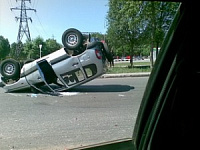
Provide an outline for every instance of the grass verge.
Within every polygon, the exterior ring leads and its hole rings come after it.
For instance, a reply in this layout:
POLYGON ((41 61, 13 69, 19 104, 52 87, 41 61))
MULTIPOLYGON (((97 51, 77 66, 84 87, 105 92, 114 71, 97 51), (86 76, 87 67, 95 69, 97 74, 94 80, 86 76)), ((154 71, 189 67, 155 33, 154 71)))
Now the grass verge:
POLYGON ((151 62, 135 62, 134 61, 133 66, 131 69, 130 64, 131 63, 125 62, 121 63, 116 63, 115 62, 114 67, 108 67, 107 73, 110 74, 125 73, 130 73, 145 72, 151 72, 150 63, 151 62))

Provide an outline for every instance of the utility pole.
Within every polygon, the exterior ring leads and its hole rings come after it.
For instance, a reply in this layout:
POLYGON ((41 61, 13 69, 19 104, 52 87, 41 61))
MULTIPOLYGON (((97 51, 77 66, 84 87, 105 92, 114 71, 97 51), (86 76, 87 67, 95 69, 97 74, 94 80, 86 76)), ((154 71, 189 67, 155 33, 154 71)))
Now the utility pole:
POLYGON ((10 11, 14 10, 18 10, 20 11, 20 15, 19 17, 17 16, 15 17, 18 22, 19 19, 19 27, 17 39, 17 48, 15 54, 16 58, 18 58, 21 52, 22 48, 22 39, 24 35, 25 34, 27 38, 27 40, 31 41, 31 38, 28 24, 28 20, 32 21, 31 17, 28 17, 27 14, 27 10, 34 11, 36 12, 36 9, 33 9, 26 6, 26 2, 29 1, 27 2, 31 3, 31 0, 16 0, 17 1, 21 1, 21 3, 20 7, 13 8, 9 8, 12 10, 10 11))

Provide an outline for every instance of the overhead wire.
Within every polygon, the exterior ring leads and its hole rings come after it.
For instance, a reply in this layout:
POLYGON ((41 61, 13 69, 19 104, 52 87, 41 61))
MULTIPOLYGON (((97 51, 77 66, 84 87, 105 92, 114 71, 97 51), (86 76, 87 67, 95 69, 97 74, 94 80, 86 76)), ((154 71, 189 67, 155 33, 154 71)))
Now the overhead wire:
POLYGON ((36 14, 38 13, 35 13, 36 17, 37 17, 38 21, 39 22, 42 29, 46 36, 49 37, 49 35, 44 28, 40 20, 38 15, 36 14))
MULTIPOLYGON (((6 0, 10 9, 13 8, 14 8, 12 4, 12 1, 10 0, 6 0)), ((16 11, 12 11, 11 9, 11 11, 15 18, 17 16, 15 12, 16 11)))
MULTIPOLYGON (((45 35, 45 36, 49 37, 49 35, 44 28, 43 24, 42 24, 37 12, 36 10, 35 15, 37 20, 40 26, 43 31, 43 32, 45 35)), ((39 0, 32 0, 31 7, 37 10, 37 5, 38 7, 39 0)), ((39 32, 39 35, 44 35, 42 34, 41 33, 38 29, 38 28, 34 23, 33 25, 34 27, 38 34, 39 32)))
MULTIPOLYGON (((34 26, 35 31, 40 35, 38 36, 42 35, 40 36, 44 35, 48 37, 49 37, 49 35, 44 28, 42 23, 41 22, 37 12, 37 7, 38 7, 39 0, 32 0, 32 2, 30 4, 32 8, 36 9, 36 11, 33 11, 35 12, 34 17, 35 15, 34 19, 35 17, 37 21, 36 22, 37 22, 36 24, 35 22, 34 20, 31 24, 33 28, 34 26), (41 33, 40 28, 39 30, 37 26, 40 26, 42 30, 43 33, 41 33), (38 22, 39 25, 36 25, 38 22)), ((33 12, 29 15, 31 15, 31 19, 33 16, 33 12)))

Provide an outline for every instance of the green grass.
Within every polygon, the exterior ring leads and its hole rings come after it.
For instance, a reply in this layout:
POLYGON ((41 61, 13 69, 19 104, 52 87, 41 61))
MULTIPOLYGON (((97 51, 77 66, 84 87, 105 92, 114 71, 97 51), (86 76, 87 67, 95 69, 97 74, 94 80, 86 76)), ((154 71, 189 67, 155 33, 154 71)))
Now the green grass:
POLYGON ((151 72, 150 63, 151 62, 133 62, 133 66, 131 69, 130 64, 129 62, 119 62, 121 63, 116 63, 115 62, 114 67, 109 67, 108 65, 108 68, 107 73, 110 74, 125 73, 130 73, 145 72, 151 72), (141 67, 142 66, 144 67, 141 67))
MULTIPOLYGON (((114 63, 114 66, 117 67, 126 67, 130 66, 130 62, 117 62, 119 63, 114 63)), ((133 65, 137 65, 135 66, 140 65, 150 65, 150 62, 133 62, 133 65)))

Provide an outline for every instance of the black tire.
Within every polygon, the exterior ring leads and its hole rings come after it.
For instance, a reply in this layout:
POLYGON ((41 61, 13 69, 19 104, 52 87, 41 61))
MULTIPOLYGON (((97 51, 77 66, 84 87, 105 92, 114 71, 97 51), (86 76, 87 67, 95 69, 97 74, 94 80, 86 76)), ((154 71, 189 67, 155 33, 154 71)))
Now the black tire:
POLYGON ((71 28, 67 30, 63 33, 62 38, 62 42, 65 48, 71 50, 77 50, 82 46, 83 42, 83 37, 82 33, 78 30, 73 28, 71 28))
POLYGON ((16 61, 12 59, 8 59, 3 61, 2 61, 0 69, 2 76, 7 79, 12 79, 14 80, 19 78, 20 76, 20 67, 19 62, 16 61))

